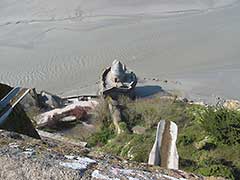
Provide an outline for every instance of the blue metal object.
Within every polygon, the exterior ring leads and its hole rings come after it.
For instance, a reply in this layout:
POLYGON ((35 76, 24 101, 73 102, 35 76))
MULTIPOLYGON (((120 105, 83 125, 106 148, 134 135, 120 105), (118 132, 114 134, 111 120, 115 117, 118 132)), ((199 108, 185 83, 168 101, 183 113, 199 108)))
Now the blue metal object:
POLYGON ((0 109, 2 109, 6 107, 10 102, 13 97, 15 97, 20 90, 22 88, 19 87, 15 87, 17 88, 13 88, 0 102, 0 109))
POLYGON ((13 89, 1 100, 0 101, 0 125, 4 123, 7 118, 11 113, 13 110, 13 109, 21 100, 29 91, 29 89, 23 89, 19 87, 17 87, 13 89), (12 102, 13 100, 14 98, 14 102, 12 102), (24 92, 24 93, 21 92, 25 91, 24 92), (18 96, 20 97, 17 97, 18 96))

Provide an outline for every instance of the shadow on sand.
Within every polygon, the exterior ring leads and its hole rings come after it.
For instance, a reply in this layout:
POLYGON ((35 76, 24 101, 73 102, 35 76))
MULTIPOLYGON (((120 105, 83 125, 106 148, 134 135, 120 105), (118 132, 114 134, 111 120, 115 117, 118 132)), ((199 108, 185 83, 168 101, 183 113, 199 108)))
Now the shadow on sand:
POLYGON ((136 97, 141 98, 152 96, 156 94, 163 95, 168 95, 169 93, 163 90, 160 86, 154 85, 149 85, 145 86, 139 86, 135 88, 136 96, 136 97))

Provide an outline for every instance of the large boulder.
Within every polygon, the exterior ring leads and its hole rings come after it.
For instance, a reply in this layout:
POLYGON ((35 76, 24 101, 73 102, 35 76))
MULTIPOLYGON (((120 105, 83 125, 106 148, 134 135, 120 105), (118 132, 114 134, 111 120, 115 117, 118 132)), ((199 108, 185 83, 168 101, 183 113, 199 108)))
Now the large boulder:
POLYGON ((43 91, 38 95, 38 99, 40 106, 44 108, 49 110, 57 108, 61 108, 64 107, 64 101, 58 96, 45 91, 43 91))
POLYGON ((224 102, 223 107, 227 108, 225 109, 235 110, 239 110, 240 108, 240 101, 236 100, 226 100, 226 102, 224 102))
MULTIPOLYGON (((88 148, 77 146, 69 141, 65 141, 45 137, 42 140, 38 140, 22 135, 15 133, 11 133, 4 131, 0 131, 0 178, 6 180, 19 179, 23 180, 27 179, 36 180, 44 179, 59 180, 79 179, 86 180, 150 180, 154 179, 167 180, 181 180, 185 179, 194 180, 205 180, 204 177, 196 175, 178 170, 174 170, 164 169, 160 167, 151 167, 143 163, 139 164, 135 162, 131 162, 112 155, 95 152, 89 152, 88 148)), ((211 180, 215 180, 212 177, 211 180)))

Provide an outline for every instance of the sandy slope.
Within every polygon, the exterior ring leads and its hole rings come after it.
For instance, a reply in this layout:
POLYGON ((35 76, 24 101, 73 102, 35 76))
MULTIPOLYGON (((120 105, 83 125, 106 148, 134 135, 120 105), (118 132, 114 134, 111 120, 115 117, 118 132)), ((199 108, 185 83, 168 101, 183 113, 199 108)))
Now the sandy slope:
POLYGON ((26 0, 19 1, 13 0, 0 0, 0 78, 2 82, 17 85, 35 87, 66 95, 80 93, 95 93, 97 80, 101 70, 115 58, 119 59, 135 70, 143 84, 152 85, 158 84, 169 90, 177 89, 186 97, 207 99, 219 96, 238 99, 238 93, 240 89, 239 80, 239 71, 240 63, 239 59, 240 31, 240 6, 237 0, 139 0, 127 0, 123 1, 115 0, 71 0, 67 1, 61 0, 53 0, 49 1, 37 0, 32 1, 26 0), (169 84, 141 79, 152 77, 162 79, 170 79, 169 84), (172 83, 176 81, 180 83, 172 83))

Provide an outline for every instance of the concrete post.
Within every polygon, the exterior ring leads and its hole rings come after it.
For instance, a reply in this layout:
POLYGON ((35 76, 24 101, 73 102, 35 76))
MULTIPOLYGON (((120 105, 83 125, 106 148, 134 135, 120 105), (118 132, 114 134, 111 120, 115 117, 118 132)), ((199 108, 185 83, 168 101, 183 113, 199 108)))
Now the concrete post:
POLYGON ((178 166, 179 158, 176 146, 177 134, 178 128, 176 124, 174 122, 170 121, 161 120, 158 124, 155 142, 149 156, 148 164, 153 165, 158 165, 165 168, 174 169, 178 169, 178 166))

